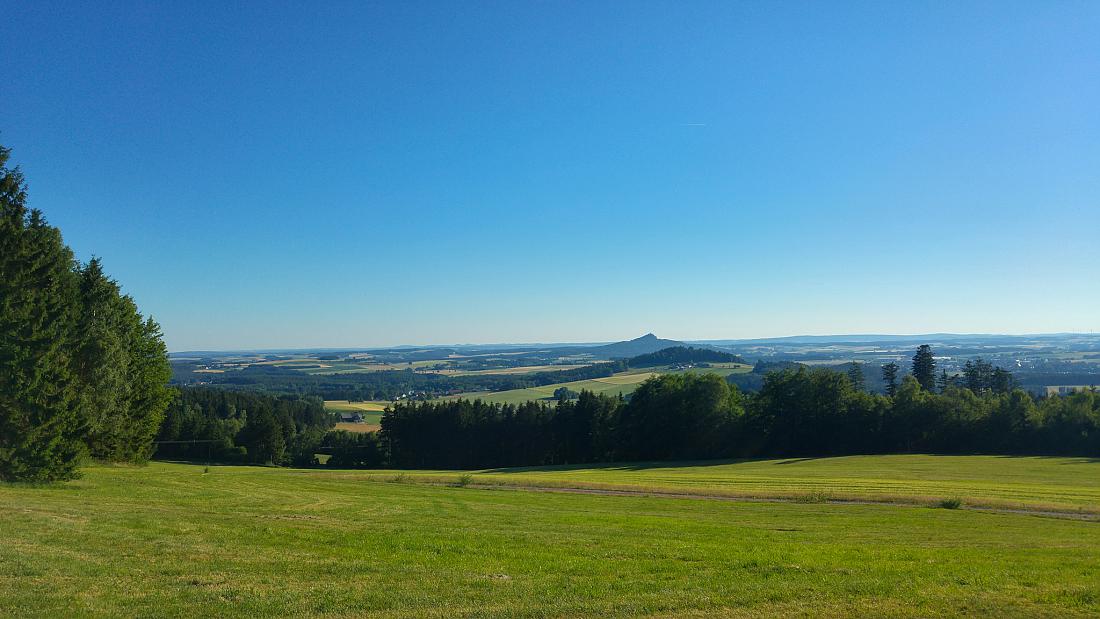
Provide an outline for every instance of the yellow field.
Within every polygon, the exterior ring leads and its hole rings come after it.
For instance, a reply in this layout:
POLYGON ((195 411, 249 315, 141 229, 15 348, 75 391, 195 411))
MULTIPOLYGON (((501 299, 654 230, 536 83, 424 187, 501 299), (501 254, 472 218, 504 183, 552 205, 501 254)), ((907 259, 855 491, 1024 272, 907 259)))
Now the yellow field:
POLYGON ((437 373, 459 376, 468 375, 509 375, 526 374, 538 372, 543 372, 562 371, 587 367, 589 364, 569 365, 562 365, 546 365, 524 366, 505 368, 498 368, 482 370, 443 370, 437 373))
POLYGON ((596 382, 609 385, 634 385, 643 382, 647 379, 658 375, 658 372, 648 371, 638 372, 618 374, 603 378, 591 379, 591 382, 596 382))
POLYGON ((618 374, 608 377, 559 383, 537 387, 496 392, 482 392, 459 394, 445 399, 480 399, 488 402, 518 404, 533 400, 544 400, 552 398, 555 390, 562 387, 578 392, 585 390, 616 397, 619 393, 628 394, 644 381, 658 373, 649 371, 641 371, 618 374))
POLYGON ((351 402, 345 400, 327 400, 323 403, 326 409, 333 412, 383 412, 387 406, 391 406, 391 402, 375 401, 351 402))
POLYGON ((379 431, 381 429, 379 423, 350 423, 340 422, 335 425, 335 429, 344 431, 362 433, 379 431))

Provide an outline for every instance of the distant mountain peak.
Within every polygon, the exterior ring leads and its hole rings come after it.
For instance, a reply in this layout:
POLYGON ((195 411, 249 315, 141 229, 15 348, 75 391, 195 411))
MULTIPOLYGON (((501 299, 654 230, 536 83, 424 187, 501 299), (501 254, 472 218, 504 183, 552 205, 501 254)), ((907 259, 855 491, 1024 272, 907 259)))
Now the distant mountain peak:
POLYGON ((651 333, 646 334, 634 339, 605 345, 588 349, 591 353, 604 358, 626 358, 644 354, 652 353, 665 348, 686 345, 682 342, 662 339, 651 333))

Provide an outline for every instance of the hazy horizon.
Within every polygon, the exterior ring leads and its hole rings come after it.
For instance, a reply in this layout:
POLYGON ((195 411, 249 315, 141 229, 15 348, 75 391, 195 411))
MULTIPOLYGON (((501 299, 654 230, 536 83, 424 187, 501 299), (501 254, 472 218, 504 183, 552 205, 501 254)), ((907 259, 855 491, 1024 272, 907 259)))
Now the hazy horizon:
POLYGON ((968 338, 1097 336, 1096 332, 1043 332, 1021 333, 962 333, 940 332, 918 333, 865 333, 801 334, 774 336, 737 338, 711 337, 691 339, 674 337, 649 332, 645 334, 617 339, 587 340, 554 340, 459 342, 417 342, 388 345, 326 345, 295 347, 265 346, 249 348, 220 348, 170 349, 170 354, 180 354, 192 352, 257 352, 280 351, 330 351, 431 347, 516 347, 549 345, 556 346, 594 346, 632 340, 649 334, 661 339, 689 343, 766 341, 771 340, 823 339, 836 340, 843 338, 855 338, 860 339, 880 337, 904 340, 926 338, 968 338))
POLYGON ((363 343, 379 347, 421 342, 613 341, 651 332, 682 340, 846 333, 1084 333, 1100 329, 1100 287, 1093 284, 1100 259, 1100 79, 1100 3, 831 4, 714 2, 562 5, 398 3, 352 6, 244 5, 22 4, 8 8, 0 32, 7 44, 0 139, 28 178, 30 207, 42 209, 82 261, 96 255, 146 314, 160 321, 170 350, 297 348, 363 343))

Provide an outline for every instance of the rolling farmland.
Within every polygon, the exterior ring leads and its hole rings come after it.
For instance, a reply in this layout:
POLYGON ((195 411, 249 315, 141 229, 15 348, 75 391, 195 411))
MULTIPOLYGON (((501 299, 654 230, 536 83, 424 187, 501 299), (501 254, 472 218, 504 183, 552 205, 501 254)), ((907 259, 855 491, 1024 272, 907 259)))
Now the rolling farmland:
POLYGON ((610 396, 628 395, 647 379, 658 374, 681 372, 704 373, 714 373, 724 376, 735 373, 746 373, 751 371, 751 366, 740 364, 716 364, 715 366, 704 368, 697 367, 681 370, 675 370, 667 368, 656 368, 641 370, 631 370, 602 378, 558 383, 537 387, 496 392, 466 393, 448 397, 451 399, 463 398, 470 399, 480 398, 485 401, 497 403, 518 404, 533 400, 546 400, 552 399, 555 390, 564 387, 576 392, 586 390, 610 396))

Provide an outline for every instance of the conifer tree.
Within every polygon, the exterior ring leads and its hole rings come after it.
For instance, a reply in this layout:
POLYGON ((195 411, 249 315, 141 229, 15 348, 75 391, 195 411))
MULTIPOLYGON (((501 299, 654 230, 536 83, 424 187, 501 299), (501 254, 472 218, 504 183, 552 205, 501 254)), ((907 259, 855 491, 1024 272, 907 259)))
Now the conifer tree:
POLYGON ((91 456, 102 460, 139 463, 148 459, 152 452, 152 441, 163 418, 170 393, 166 385, 171 372, 157 322, 142 317, 132 299, 122 294, 117 283, 104 274, 100 260, 94 258, 80 269, 80 315, 77 322, 77 344, 74 356, 74 370, 80 386, 82 414, 90 423, 86 439, 91 456))
POLYGON ((94 258, 79 271, 80 309, 76 322, 73 372, 78 384, 79 394, 78 404, 81 414, 89 423, 86 438, 90 454, 95 458, 105 460, 121 460, 127 430, 128 380, 127 334, 118 286, 104 274, 99 260, 94 258))
POLYGON ((941 373, 937 379, 936 387, 939 393, 944 393, 950 385, 950 379, 947 374, 945 368, 941 373))
POLYGON ((935 363, 931 346, 924 344, 919 346, 912 360, 912 374, 924 390, 931 392, 935 391, 935 363))
POLYGON ((854 389, 861 392, 865 390, 865 377, 861 362, 857 362, 853 362, 847 371, 847 375, 854 389))
POLYGON ((71 368, 72 335, 77 306, 77 283, 73 268, 73 254, 63 243, 59 230, 47 224, 41 213, 27 208, 25 183, 19 170, 5 167, 10 151, 0 147, 0 479, 40 482, 73 478, 83 447, 83 424, 78 411, 71 368))
POLYGON ((892 398, 896 395, 898 387, 897 380, 897 374, 899 370, 899 366, 893 361, 882 366, 882 373, 885 386, 886 395, 892 398))
POLYGON ((147 461, 171 394, 166 385, 171 371, 158 324, 142 317, 132 299, 122 294, 118 284, 105 275, 98 258, 81 267, 62 241, 60 230, 48 225, 39 211, 27 209, 25 183, 19 170, 5 168, 10 151, 0 147, 0 479, 42 482, 72 478, 84 452, 102 460, 138 462, 147 461))
POLYGON ((129 309, 128 314, 131 332, 127 351, 129 371, 128 407, 130 428, 130 442, 123 459, 132 462, 144 462, 150 458, 154 450, 153 442, 158 432, 172 397, 168 382, 171 377, 171 368, 159 324, 151 317, 142 319, 131 299, 125 296, 129 309))

